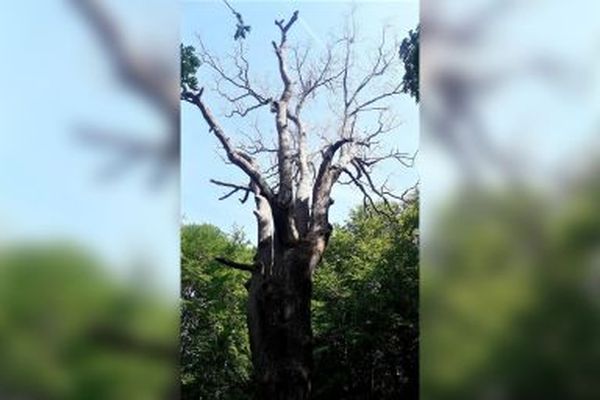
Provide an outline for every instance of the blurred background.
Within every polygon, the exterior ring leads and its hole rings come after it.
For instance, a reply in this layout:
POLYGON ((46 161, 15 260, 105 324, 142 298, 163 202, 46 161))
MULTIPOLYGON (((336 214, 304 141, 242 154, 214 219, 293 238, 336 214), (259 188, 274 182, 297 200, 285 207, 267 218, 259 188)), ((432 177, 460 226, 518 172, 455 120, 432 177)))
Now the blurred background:
POLYGON ((54 1, 11 1, 0 4, 0 51, 3 60, 0 66, 0 304, 0 399, 145 399, 174 398, 177 391, 179 258, 178 99, 178 8, 176 2, 163 0, 129 1, 58 0, 54 1))
POLYGON ((492 0, 470 1, 422 0, 421 5, 421 174, 422 178, 421 259, 421 396, 426 399, 591 399, 600 398, 600 249, 599 170, 598 154, 600 111, 600 27, 595 16, 599 15, 600 3, 592 1, 526 1, 492 0))

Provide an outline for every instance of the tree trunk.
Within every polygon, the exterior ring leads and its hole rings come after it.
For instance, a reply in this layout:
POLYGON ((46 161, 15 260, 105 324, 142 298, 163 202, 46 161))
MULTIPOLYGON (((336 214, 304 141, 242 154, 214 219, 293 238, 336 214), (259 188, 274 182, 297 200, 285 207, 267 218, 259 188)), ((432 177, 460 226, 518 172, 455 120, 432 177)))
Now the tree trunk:
POLYGON ((258 384, 258 395, 261 400, 304 400, 310 398, 311 382, 311 374, 313 365, 312 354, 311 303, 312 290, 311 269, 311 255, 315 253, 309 243, 301 243, 292 246, 275 246, 274 251, 273 264, 270 271, 256 271, 249 280, 248 315, 248 324, 253 365, 255 377, 258 384))

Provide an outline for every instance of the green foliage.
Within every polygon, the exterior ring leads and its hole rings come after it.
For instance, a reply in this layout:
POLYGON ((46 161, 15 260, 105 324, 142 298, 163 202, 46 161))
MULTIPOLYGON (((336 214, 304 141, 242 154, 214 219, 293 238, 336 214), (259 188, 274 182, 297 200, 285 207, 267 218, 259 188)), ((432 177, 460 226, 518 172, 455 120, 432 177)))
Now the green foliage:
POLYGON ((195 48, 192 46, 185 46, 180 43, 180 54, 181 60, 180 75, 180 85, 183 91, 192 90, 198 90, 198 81, 196 77, 196 72, 200 65, 200 61, 195 54, 195 48))
POLYGON ((360 208, 353 212, 348 223, 335 229, 323 263, 316 273, 313 307, 313 324, 315 332, 315 370, 313 386, 315 399, 358 399, 375 398, 379 399, 416 398, 418 385, 418 204, 414 202, 402 209, 396 207, 397 217, 391 218, 379 215, 369 215, 365 209, 360 208))
POLYGON ((593 399, 600 396, 597 372, 600 367, 600 303, 598 295, 597 257, 600 240, 600 215, 597 208, 600 192, 596 175, 578 190, 571 190, 559 206, 531 193, 468 193, 449 209, 429 244, 422 281, 423 349, 422 355, 424 399, 447 399, 484 398, 496 395, 504 398, 593 399))
MULTIPOLYGON (((315 276, 313 311, 313 326, 315 333, 315 367, 313 389, 314 399, 394 399, 401 395, 416 396, 418 376, 418 206, 415 201, 403 209, 396 207, 397 218, 372 216, 361 208, 354 211, 348 223, 335 229, 323 263, 315 276)), ((182 355, 182 394, 184 399, 251 399, 251 367, 246 327, 245 310, 247 274, 223 266, 213 261, 215 256, 225 256, 240 261, 250 261, 254 250, 238 235, 228 236, 211 225, 189 225, 182 228, 182 325, 181 329, 182 355)))
POLYGON ((0 398, 84 399, 159 399, 174 388, 169 357, 174 348, 175 316, 162 303, 148 295, 117 284, 109 279, 104 270, 79 250, 61 245, 37 246, 11 249, 0 254, 0 376, 0 398))
POLYGON ((402 41, 399 52, 399 55, 403 62, 405 67, 405 73, 402 80, 402 88, 404 93, 407 93, 414 98, 417 103, 420 99, 419 82, 419 52, 420 30, 420 25, 414 30, 410 30, 408 36, 402 41))
POLYGON ((227 235, 212 225, 185 225, 181 232, 181 264, 182 268, 181 285, 181 371, 182 399, 247 399, 251 390, 250 381, 250 357, 245 312, 246 289, 244 285, 249 276, 243 272, 226 267, 213 260, 218 256, 224 256, 242 262, 249 262, 252 258, 253 252, 241 234, 227 235))

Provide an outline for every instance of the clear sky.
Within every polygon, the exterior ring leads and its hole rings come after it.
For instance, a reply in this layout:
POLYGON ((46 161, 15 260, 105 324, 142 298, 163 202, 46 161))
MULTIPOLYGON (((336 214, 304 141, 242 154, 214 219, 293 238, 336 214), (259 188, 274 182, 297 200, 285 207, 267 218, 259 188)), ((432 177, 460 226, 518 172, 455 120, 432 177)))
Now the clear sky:
MULTIPOLYGON (((132 275, 131 265, 144 263, 148 266, 144 272, 160 282, 161 286, 176 294, 179 280, 178 263, 179 189, 176 175, 161 188, 152 189, 149 183, 152 171, 147 162, 138 164, 122 176, 105 182, 96 178, 113 157, 109 151, 88 147, 77 140, 77 127, 85 125, 152 137, 161 134, 164 124, 144 99, 123 86, 115 77, 114 69, 86 21, 67 1, 43 1, 25 0, 5 2, 0 6, 0 53, 3 61, 0 65, 0 116, 0 246, 31 241, 62 241, 78 243, 101 258, 114 272, 126 277, 132 275)), ((111 0, 104 3, 131 43, 131 51, 148 50, 150 43, 155 54, 161 53, 157 43, 177 44, 178 11, 173 2, 136 0, 124 2, 111 0), (158 32, 156 26, 165 27, 158 32)), ((177 72, 178 57, 175 52, 167 58, 177 72)))
MULTIPOLYGON (((310 42, 316 47, 327 41, 330 34, 339 31, 353 4, 357 7, 355 15, 360 34, 365 40, 365 48, 371 48, 376 45, 384 25, 389 25, 400 40, 418 24, 418 1, 370 2, 346 2, 336 1, 318 2, 300 1, 256 2, 240 1, 231 3, 243 16, 245 22, 253 28, 246 41, 253 70, 261 77, 265 75, 274 77, 273 84, 280 85, 275 73, 276 61, 270 42, 278 37, 278 29, 274 23, 274 19, 289 18, 295 9, 299 10, 299 22, 290 33, 290 41, 310 42)), ((253 202, 249 201, 242 207, 234 196, 224 201, 217 200, 224 192, 222 188, 209 184, 209 178, 241 183, 247 180, 235 167, 224 164, 220 157, 217 142, 208 132, 204 121, 196 109, 188 104, 182 106, 182 210, 186 222, 206 222, 214 224, 228 231, 234 226, 240 226, 248 235, 249 239, 254 240, 255 220, 252 211, 253 202)), ((183 44, 197 45, 197 35, 201 36, 210 49, 221 55, 233 49, 235 25, 234 17, 221 1, 186 1, 183 7, 181 33, 183 44)), ((409 152, 414 152, 418 145, 418 108, 407 95, 397 97, 397 111, 403 123, 390 137, 390 145, 409 152)), ((336 189, 333 194, 335 202, 331 210, 332 222, 343 222, 348 215, 349 210, 362 202, 362 198, 353 188, 344 186, 336 189)), ((400 169, 395 165, 390 165, 381 172, 383 177, 392 173, 390 183, 400 192, 417 180, 417 170, 400 169)), ((225 105, 218 97, 207 94, 207 99, 215 112, 223 111, 225 105)), ((244 130, 243 121, 231 126, 231 136, 236 139, 236 128, 244 130)))

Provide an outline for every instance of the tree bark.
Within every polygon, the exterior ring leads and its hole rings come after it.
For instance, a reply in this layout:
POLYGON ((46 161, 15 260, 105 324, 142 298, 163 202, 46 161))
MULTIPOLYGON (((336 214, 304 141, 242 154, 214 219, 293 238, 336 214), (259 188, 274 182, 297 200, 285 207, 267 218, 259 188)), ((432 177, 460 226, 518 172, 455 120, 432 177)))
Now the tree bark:
POLYGON ((258 398, 268 400, 304 400, 310 398, 311 386, 311 375, 313 367, 312 350, 311 306, 312 287, 311 265, 315 251, 314 242, 302 241, 296 244, 275 246, 274 262, 271 274, 264 274, 259 271, 254 272, 248 284, 248 327, 255 378, 258 385, 258 398))

